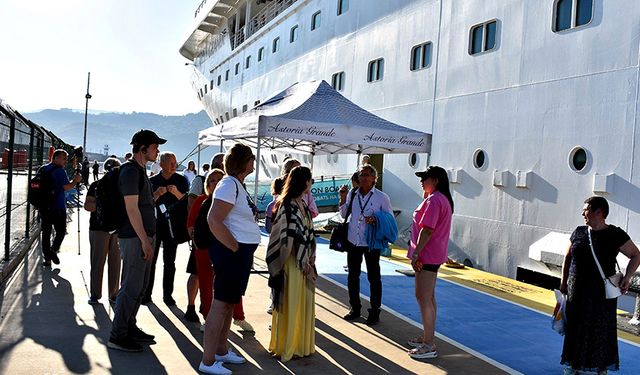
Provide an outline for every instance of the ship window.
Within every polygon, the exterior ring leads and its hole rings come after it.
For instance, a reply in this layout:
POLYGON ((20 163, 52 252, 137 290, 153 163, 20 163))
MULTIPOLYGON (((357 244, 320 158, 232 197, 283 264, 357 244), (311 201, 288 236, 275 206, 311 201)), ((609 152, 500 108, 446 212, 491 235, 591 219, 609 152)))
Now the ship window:
POLYGON ((298 37, 298 25, 296 25, 292 27, 290 31, 290 43, 292 43, 296 41, 298 37))
POLYGON ((204 88, 204 93, 207 94, 208 89, 208 85, 205 85, 204 88))
POLYGON ((235 68, 235 75, 238 75, 239 73, 240 67, 240 63, 236 63, 235 68))
POLYGON ((235 107, 232 111, 233 117, 237 117, 237 110, 235 107))
POLYGON ((199 96, 202 97, 203 95, 203 93, 202 89, 199 89, 199 96))
POLYGON ((224 119, 222 115, 221 114, 219 121, 221 123, 225 122, 224 121, 224 119))
POLYGON ((254 102, 254 106, 258 106, 261 102, 260 100, 257 100, 254 102))
POLYGON ((570 168, 574 171, 578 172, 583 170, 587 164, 588 160, 588 155, 585 149, 579 146, 577 146, 571 150, 569 157, 570 168))
POLYGON ((272 53, 275 53, 279 51, 280 42, 280 38, 278 37, 274 39, 272 45, 272 53))
POLYGON ((246 57, 245 68, 245 69, 249 69, 251 64, 251 55, 250 55, 246 57))
POLYGON ((217 80, 217 86, 220 86, 221 85, 222 77, 221 75, 218 75, 217 80))
POLYGON ((332 86, 335 90, 339 91, 343 91, 345 74, 344 72, 339 72, 332 75, 332 86))
POLYGON ((213 89, 214 83, 212 79, 210 82, 210 89, 213 89))
POLYGON ((321 23, 321 11, 318 11, 312 15, 311 25, 311 29, 312 31, 315 30, 320 27, 321 23))
POLYGON ((349 6, 349 1, 347 0, 338 0, 337 5, 337 14, 338 16, 345 13, 348 10, 349 6))
POLYGON ((553 31, 557 32, 577 27, 588 24, 591 22, 593 15, 593 0, 556 0, 554 7, 554 22, 553 31))
POLYGON ((226 120, 229 120, 230 119, 229 112, 225 112, 225 116, 226 120))
POLYGON ((259 62, 263 60, 264 52, 264 47, 261 47, 258 51, 258 60, 259 62))
POLYGON ((409 162, 410 167, 415 168, 417 164, 418 160, 418 157, 416 153, 413 153, 409 155, 408 164, 409 162))
POLYGON ((278 162, 277 160, 277 156, 275 154, 271 154, 271 160, 273 164, 277 164, 278 162))
POLYGON ((384 69, 384 58, 380 58, 369 62, 368 71, 367 82, 379 81, 383 79, 384 69))
POLYGON ((432 47, 432 42, 427 42, 413 47, 411 55, 411 70, 414 71, 426 68, 431 65, 432 47))
POLYGON ((230 74, 230 70, 228 68, 225 73, 225 81, 228 81, 229 79, 230 74))
POLYGON ((471 29, 470 35, 469 54, 472 55, 491 50, 495 48, 496 44, 497 20, 492 20, 482 24, 474 26, 471 29))
POLYGON ((485 165, 486 159, 486 155, 485 151, 481 149, 477 149, 474 153, 473 158, 473 164, 476 169, 480 169, 485 165))
POLYGON ((242 111, 243 113, 247 111, 248 110, 248 106, 246 103, 244 106, 243 104, 242 111))

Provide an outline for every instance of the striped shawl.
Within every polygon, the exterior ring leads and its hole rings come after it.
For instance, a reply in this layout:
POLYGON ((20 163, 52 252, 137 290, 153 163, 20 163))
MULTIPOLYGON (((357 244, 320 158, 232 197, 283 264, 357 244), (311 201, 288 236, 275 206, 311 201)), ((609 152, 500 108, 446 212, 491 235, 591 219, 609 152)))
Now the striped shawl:
POLYGON ((270 275, 269 284, 274 290, 274 306, 278 311, 283 301, 282 294, 285 283, 284 265, 289 257, 293 254, 296 260, 296 267, 302 272, 306 279, 308 287, 314 288, 317 276, 315 265, 316 244, 313 227, 305 223, 312 223, 310 211, 303 201, 304 213, 300 209, 296 203, 284 201, 279 207, 272 224, 266 259, 270 275))

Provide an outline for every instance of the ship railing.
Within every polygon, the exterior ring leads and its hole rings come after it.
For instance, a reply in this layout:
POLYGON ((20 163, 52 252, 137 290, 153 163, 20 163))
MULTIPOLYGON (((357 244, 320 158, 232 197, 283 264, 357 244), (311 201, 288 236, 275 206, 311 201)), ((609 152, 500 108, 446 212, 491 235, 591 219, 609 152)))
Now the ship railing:
POLYGON ((200 54, 196 59, 195 63, 198 64, 198 62, 203 61, 214 54, 222 45, 228 31, 225 28, 220 34, 210 35, 205 43, 205 47, 200 54))
POLYGON ((202 0, 198 7, 197 8, 195 12, 194 16, 196 19, 199 13, 203 9, 205 5, 208 0, 202 0))
POLYGON ((259 12, 253 17, 249 21, 245 26, 241 27, 237 33, 231 35, 231 44, 232 50, 236 48, 252 35, 254 34, 268 23, 279 15, 290 6, 298 0, 276 0, 270 2, 259 12))

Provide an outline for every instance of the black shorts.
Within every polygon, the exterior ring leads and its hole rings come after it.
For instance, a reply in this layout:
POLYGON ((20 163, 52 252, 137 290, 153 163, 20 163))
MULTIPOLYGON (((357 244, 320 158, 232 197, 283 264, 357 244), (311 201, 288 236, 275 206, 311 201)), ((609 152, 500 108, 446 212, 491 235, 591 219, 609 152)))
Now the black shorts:
POLYGON ((193 248, 190 251, 190 255, 188 261, 186 269, 187 274, 197 275, 197 269, 196 265, 195 252, 193 248))
POLYGON ((423 263, 422 270, 427 271, 433 272, 437 273, 440 266, 439 264, 424 264, 423 263))
POLYGON ((234 252, 229 249, 214 237, 209 248, 209 255, 215 271, 214 284, 214 299, 231 304, 238 304, 245 292, 248 284, 251 269, 253 262, 253 255, 259 244, 247 244, 239 243, 239 247, 238 251, 234 252))

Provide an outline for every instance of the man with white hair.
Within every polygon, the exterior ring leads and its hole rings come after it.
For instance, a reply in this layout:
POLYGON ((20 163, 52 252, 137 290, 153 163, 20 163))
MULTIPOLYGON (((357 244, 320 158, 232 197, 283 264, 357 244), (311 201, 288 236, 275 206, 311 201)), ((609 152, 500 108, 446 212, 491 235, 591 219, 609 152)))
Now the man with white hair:
POLYGON ((173 307, 176 303, 172 296, 174 287, 175 269, 175 263, 177 244, 170 234, 176 232, 178 228, 171 230, 168 218, 165 214, 169 209, 173 213, 184 209, 185 227, 186 232, 186 199, 182 200, 190 188, 187 179, 180 174, 176 173, 177 163, 176 156, 171 152, 163 152, 160 156, 161 172, 150 178, 156 209, 157 222, 156 229, 157 234, 154 257, 149 282, 142 303, 147 304, 151 302, 151 296, 154 284, 155 275, 155 266, 157 262, 159 249, 162 244, 164 265, 163 276, 163 299, 166 305, 173 307))

